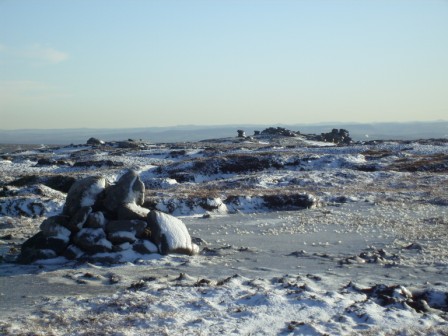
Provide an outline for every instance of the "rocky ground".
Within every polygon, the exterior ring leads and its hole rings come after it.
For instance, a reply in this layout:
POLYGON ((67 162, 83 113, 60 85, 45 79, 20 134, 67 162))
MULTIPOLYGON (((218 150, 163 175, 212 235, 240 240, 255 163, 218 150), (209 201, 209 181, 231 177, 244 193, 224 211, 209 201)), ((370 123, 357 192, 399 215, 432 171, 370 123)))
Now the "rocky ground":
POLYGON ((113 331, 117 335, 137 335, 148 329, 155 334, 364 334, 448 334, 448 245, 448 143, 447 139, 411 141, 380 141, 337 145, 301 135, 261 134, 253 137, 229 138, 190 143, 151 144, 133 140, 79 145, 3 150, 0 160, 0 283, 2 320, 0 331, 6 334, 84 334, 113 331), (115 185, 131 169, 136 172, 145 187, 141 207, 180 218, 199 247, 198 256, 160 255, 158 249, 146 254, 129 254, 117 264, 94 259, 70 261, 61 257, 23 266, 15 264, 23 242, 39 232, 42 222, 63 212, 68 192, 75 182, 87 177, 104 178, 106 184, 115 185))

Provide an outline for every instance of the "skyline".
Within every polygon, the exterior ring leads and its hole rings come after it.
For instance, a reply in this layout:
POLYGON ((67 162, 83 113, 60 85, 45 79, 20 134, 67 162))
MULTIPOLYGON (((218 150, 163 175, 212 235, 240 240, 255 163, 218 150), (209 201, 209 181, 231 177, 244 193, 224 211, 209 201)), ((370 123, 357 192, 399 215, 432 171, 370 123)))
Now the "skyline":
POLYGON ((64 2, 52 0, 20 1, 2 0, 0 7, 0 129, 168 127, 178 125, 289 124, 337 122, 402 122, 446 120, 448 113, 448 1, 212 1, 82 1, 64 2))

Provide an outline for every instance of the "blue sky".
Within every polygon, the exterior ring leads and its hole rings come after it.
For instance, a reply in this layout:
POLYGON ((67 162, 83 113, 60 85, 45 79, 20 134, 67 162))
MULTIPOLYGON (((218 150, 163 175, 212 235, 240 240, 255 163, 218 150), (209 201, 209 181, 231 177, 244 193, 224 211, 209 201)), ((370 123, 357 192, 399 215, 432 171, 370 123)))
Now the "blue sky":
POLYGON ((185 125, 256 124, 342 122, 417 121, 448 119, 448 1, 416 0, 298 1, 228 0, 191 1, 83 0, 74 1, 46 0, 0 0, 0 129, 99 127, 111 128, 185 125))

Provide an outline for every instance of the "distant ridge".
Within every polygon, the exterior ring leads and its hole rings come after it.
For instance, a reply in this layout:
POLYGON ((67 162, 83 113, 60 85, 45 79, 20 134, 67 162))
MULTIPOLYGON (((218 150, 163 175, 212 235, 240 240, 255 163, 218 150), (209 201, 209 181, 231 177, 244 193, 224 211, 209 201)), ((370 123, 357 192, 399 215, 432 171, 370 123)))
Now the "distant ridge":
POLYGON ((340 123, 300 124, 290 125, 286 124, 266 125, 259 125, 253 124, 210 126, 190 125, 167 127, 159 127, 112 129, 81 128, 75 129, 34 129, 0 130, 0 143, 7 144, 79 144, 84 143, 92 136, 106 141, 130 139, 140 139, 154 143, 161 142, 174 142, 197 141, 206 139, 236 136, 238 128, 245 130, 247 135, 252 135, 254 130, 262 130, 266 128, 279 126, 306 134, 318 134, 331 131, 332 128, 342 128, 347 129, 354 140, 396 140, 434 138, 448 138, 448 121, 435 121, 429 122, 385 123, 340 123))

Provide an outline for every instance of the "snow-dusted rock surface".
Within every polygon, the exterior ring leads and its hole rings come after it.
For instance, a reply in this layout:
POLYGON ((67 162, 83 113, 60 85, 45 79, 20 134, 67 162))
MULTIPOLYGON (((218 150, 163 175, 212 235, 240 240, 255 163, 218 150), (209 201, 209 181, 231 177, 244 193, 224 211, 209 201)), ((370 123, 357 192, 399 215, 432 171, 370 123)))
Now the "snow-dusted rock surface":
POLYGON ((156 244, 162 254, 177 253, 181 253, 193 255, 199 253, 199 247, 193 243, 186 227, 182 221, 174 217, 159 211, 154 211, 149 212, 148 219, 148 225, 151 232, 151 238, 156 244))
POLYGON ((78 181, 74 183, 68 192, 63 212, 67 215, 71 216, 75 214, 77 211, 83 207, 90 207, 94 205, 97 200, 98 195, 104 190, 106 186, 106 182, 105 178, 92 176, 78 181))
POLYGON ((105 198, 103 203, 106 208, 110 211, 115 211, 121 206, 125 204, 130 204, 143 205, 144 200, 145 188, 144 184, 140 179, 138 173, 133 170, 130 170, 124 174, 116 183, 106 190, 105 198))

